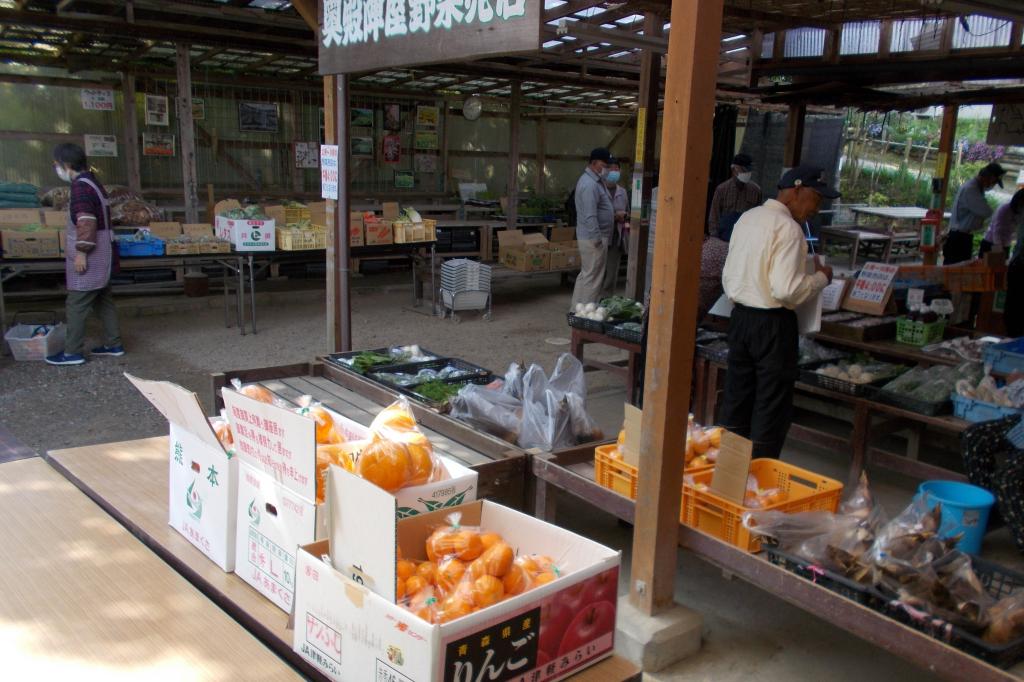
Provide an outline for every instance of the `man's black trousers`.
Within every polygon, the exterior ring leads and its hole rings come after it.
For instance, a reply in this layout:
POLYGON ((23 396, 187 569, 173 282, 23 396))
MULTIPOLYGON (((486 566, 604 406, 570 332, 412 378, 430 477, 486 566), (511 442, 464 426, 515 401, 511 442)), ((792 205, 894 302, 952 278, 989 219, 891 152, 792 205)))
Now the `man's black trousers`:
POLYGON ((798 324, 796 314, 791 310, 780 308, 766 310, 747 307, 737 304, 732 312, 728 335, 729 355, 720 423, 727 429, 754 442, 753 457, 779 458, 791 422, 794 385, 798 374, 798 324))

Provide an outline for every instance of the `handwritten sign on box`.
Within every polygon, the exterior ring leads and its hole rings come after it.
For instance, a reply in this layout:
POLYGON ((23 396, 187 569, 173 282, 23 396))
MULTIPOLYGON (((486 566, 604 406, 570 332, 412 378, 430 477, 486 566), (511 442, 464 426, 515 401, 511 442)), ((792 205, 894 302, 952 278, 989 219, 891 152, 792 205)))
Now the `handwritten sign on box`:
POLYGON ((899 269, 899 265, 873 262, 868 262, 862 269, 846 297, 843 308, 852 311, 875 315, 880 315, 884 313, 892 293, 892 285, 899 269))
POLYGON ((316 500, 315 450, 315 422, 310 418, 284 408, 254 400, 231 389, 225 387, 222 391, 228 420, 232 429, 236 452, 245 462, 269 475, 286 487, 310 501, 316 500))

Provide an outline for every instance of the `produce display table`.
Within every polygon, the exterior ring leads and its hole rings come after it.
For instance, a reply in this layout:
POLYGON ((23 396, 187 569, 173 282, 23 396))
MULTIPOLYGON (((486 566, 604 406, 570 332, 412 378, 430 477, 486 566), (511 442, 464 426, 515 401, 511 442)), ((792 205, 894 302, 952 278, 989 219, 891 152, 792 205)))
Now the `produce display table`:
POLYGON ((819 333, 810 336, 813 340, 853 352, 864 352, 898 362, 917 364, 923 364, 927 366, 940 365, 955 366, 965 361, 955 356, 939 353, 927 353, 916 347, 898 343, 894 340, 878 341, 856 341, 819 333))
MULTIPOLYGON (((182 281, 184 269, 189 266, 220 265, 223 274, 225 326, 230 326, 227 295, 229 278, 228 273, 237 277, 237 284, 235 288, 236 320, 241 334, 246 334, 244 317, 246 280, 245 269, 247 259, 250 271, 249 290, 253 294, 252 254, 231 253, 227 254, 206 254, 177 256, 131 257, 120 257, 121 270, 175 269, 178 274, 176 282, 182 281)), ((35 274, 64 274, 66 261, 62 258, 33 260, 11 259, 0 259, 0 327, 6 328, 6 311, 3 283, 17 277, 35 274)), ((253 329, 255 333, 255 295, 251 299, 253 329)), ((135 290, 152 290, 151 285, 130 285, 135 290)), ((115 284, 115 291, 127 288, 115 284)), ((166 283, 155 283, 157 287, 166 283)))
MULTIPOLYGON (((966 475, 917 460, 916 446, 924 430, 930 428, 958 435, 969 426, 969 422, 950 416, 929 416, 862 397, 856 397, 796 381, 796 393, 824 399, 830 403, 841 403, 852 410, 851 429, 847 437, 795 422, 790 426, 789 437, 839 452, 848 451, 850 455, 850 466, 847 478, 847 486, 855 485, 865 467, 872 464, 920 479, 944 479, 967 481, 966 475), (914 435, 908 442, 908 451, 903 454, 895 453, 870 445, 870 437, 889 434, 909 428, 914 435), (875 419, 885 420, 876 426, 875 419)), ((716 424, 718 392, 726 370, 726 364, 698 356, 695 361, 695 377, 694 417, 699 424, 716 424)))
MULTIPOLYGON (((1024 679, 1024 663, 1009 672, 998 669, 926 635, 804 579, 763 559, 681 524, 678 530, 678 544, 704 560, 880 648, 902 657, 940 677, 958 682, 1007 681, 1024 679)), ((535 516, 554 523, 557 511, 555 497, 556 491, 563 491, 629 523, 634 523, 635 505, 633 501, 597 484, 594 479, 593 448, 582 448, 551 455, 534 456, 531 463, 535 481, 535 516)))
MULTIPOLYGON (((318 672, 292 651, 293 633, 288 627, 289 616, 234 574, 222 571, 167 523, 168 467, 168 440, 164 437, 91 446, 50 452, 46 457, 52 465, 158 555, 281 657, 293 665, 307 678, 324 679, 318 672)), ((613 657, 572 677, 579 682, 632 682, 640 679, 638 670, 626 661, 613 657)), ((196 635, 246 669, 228 677, 254 679, 253 671, 265 669, 250 667, 259 659, 244 652, 210 631, 196 628, 196 635)), ((157 626, 161 635, 165 629, 173 633, 175 624, 191 629, 195 625, 189 611, 189 617, 160 619, 157 626)), ((135 564, 130 564, 131 576, 124 577, 127 584, 136 583, 135 564)), ((37 553, 48 558, 52 554, 42 546, 37 553)), ((76 524, 67 526, 71 535, 80 532, 76 524)), ((77 520, 80 515, 61 515, 60 519, 73 518, 77 520)), ((96 584, 107 581, 95 577, 96 584)), ((64 488, 73 489, 61 480, 64 488)))
MULTIPOLYGON (((0 464, 0 485, 7 491, 0 498, 0 512, 6 520, 4 539, 8 559, 0 567, 0 616, 10 628, 3 667, 14 677, 29 677, 30 671, 41 680, 62 677, 166 677, 222 679, 299 679, 293 670, 206 597, 136 540, 128 530, 138 533, 137 527, 121 527, 42 459, 34 458, 0 464)), ((151 529, 159 535, 178 535, 167 524, 167 446, 163 438, 158 460, 151 459, 144 448, 113 448, 106 458, 65 450, 83 472, 101 462, 105 465, 95 483, 106 486, 105 494, 131 497, 137 504, 153 506, 157 514, 151 529), (139 473, 129 486, 125 477, 139 473)), ((225 578, 235 578, 221 572, 180 536, 166 540, 205 565, 225 578)), ((282 627, 287 615, 278 611, 282 627)))
POLYGON ((635 404, 637 399, 638 371, 641 365, 641 359, 644 349, 642 345, 611 337, 599 332, 571 327, 571 353, 586 367, 610 372, 622 379, 626 386, 627 399, 631 404, 635 404), (584 358, 584 348, 587 344, 604 345, 624 350, 628 353, 628 359, 625 366, 584 358))

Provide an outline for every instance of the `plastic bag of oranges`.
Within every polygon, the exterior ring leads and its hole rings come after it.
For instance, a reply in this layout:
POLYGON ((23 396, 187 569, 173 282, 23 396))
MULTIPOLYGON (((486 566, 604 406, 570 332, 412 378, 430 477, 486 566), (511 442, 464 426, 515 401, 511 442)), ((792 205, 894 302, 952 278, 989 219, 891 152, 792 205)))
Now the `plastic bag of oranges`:
POLYGON ((753 474, 749 474, 744 499, 744 507, 751 509, 762 509, 788 500, 788 494, 780 488, 761 488, 758 480, 753 474))
POLYGON ((430 441, 419 429, 408 402, 403 398, 389 406, 379 413, 370 426, 371 438, 359 453, 354 463, 354 472, 391 493, 405 487, 420 485, 439 480, 444 476, 445 470, 434 454, 430 441))
POLYGON ((268 404, 277 404, 277 401, 273 393, 263 386, 257 383, 245 384, 244 386, 241 381, 237 378, 230 381, 236 391, 252 399, 268 404))
POLYGON ((216 436, 224 449, 230 454, 234 452, 234 444, 233 433, 226 415, 225 410, 221 410, 220 416, 212 418, 210 422, 216 436))
POLYGON ((320 402, 314 400, 311 396, 306 395, 300 397, 297 402, 299 406, 296 410, 299 414, 311 418, 315 423, 315 438, 318 445, 345 443, 345 439, 336 425, 333 416, 320 402))

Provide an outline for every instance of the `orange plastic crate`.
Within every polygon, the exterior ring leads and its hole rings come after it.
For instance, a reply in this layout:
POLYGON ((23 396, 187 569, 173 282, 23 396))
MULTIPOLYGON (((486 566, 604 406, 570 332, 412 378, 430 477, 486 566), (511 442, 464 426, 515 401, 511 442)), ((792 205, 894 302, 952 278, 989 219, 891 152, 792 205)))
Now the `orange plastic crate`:
POLYGON ((693 474, 694 485, 684 484, 681 523, 750 552, 760 551, 761 538, 743 526, 742 516, 745 512, 770 510, 790 513, 808 511, 837 511, 843 487, 839 482, 793 465, 775 459, 756 459, 751 462, 750 473, 756 477, 760 488, 778 488, 789 494, 785 501, 756 510, 750 510, 706 490, 696 489, 695 484, 710 485, 713 469, 693 474))
MULTIPOLYGON (((595 447, 595 479, 598 484, 634 501, 637 497, 638 468, 633 466, 622 459, 611 455, 617 448, 616 442, 595 447)), ((696 467, 694 468, 686 469, 684 473, 689 474, 706 471, 711 471, 714 467, 696 467)))
POLYGON ((996 268, 983 265, 953 265, 942 268, 945 287, 953 291, 974 292, 984 292, 997 291, 1005 288, 1006 267, 996 268))

